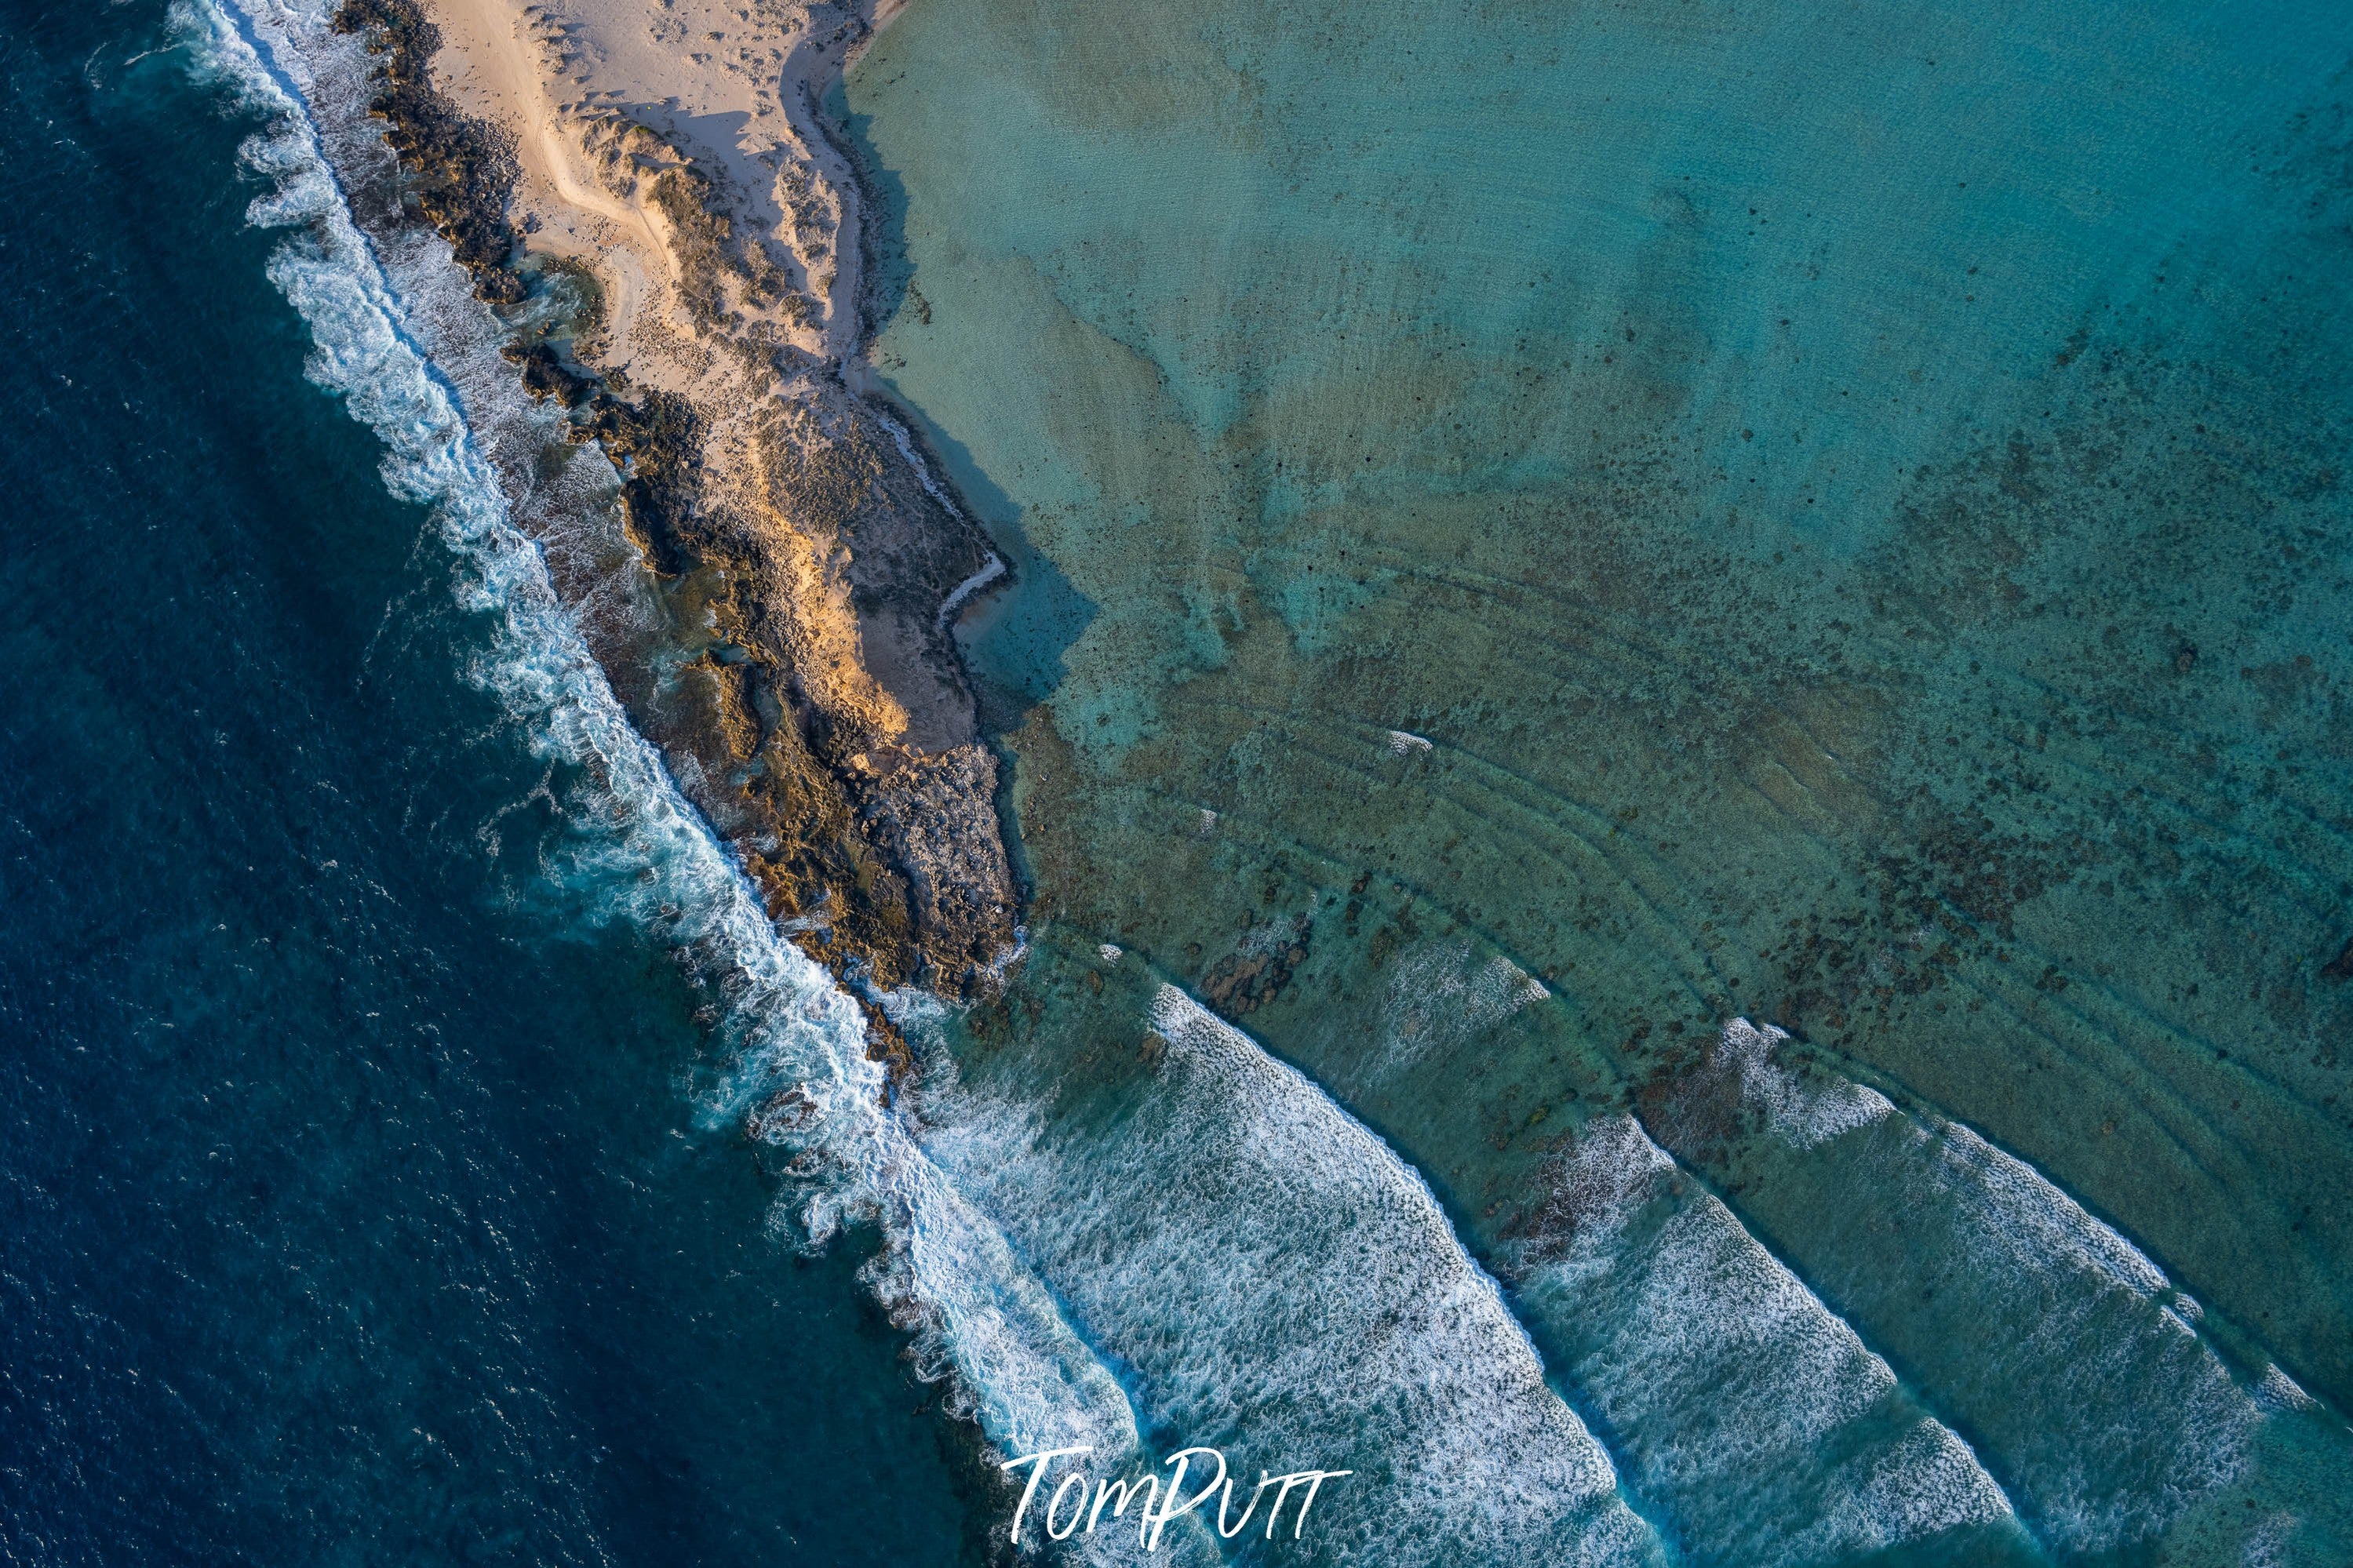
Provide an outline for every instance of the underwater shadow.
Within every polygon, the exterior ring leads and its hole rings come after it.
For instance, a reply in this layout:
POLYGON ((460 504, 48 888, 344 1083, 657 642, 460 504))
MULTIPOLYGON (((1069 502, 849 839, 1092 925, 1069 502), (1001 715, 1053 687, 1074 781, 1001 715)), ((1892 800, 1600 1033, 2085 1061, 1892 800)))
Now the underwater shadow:
MULTIPOLYGON (((951 631, 979 702, 981 729, 993 739, 1018 729, 1033 708, 1049 700, 1068 676, 1063 656, 1094 620, 1099 609, 1050 559, 1035 550, 1021 524, 1022 506, 990 479, 968 447, 944 430, 878 370, 860 390, 884 405, 907 428, 924 461, 989 537, 1008 569, 998 584, 972 596, 958 614, 951 631)), ((837 78, 824 97, 817 121, 856 174, 862 198, 865 273, 859 303, 860 344, 869 344, 910 311, 918 326, 931 325, 931 307, 917 286, 904 233, 908 197, 902 180, 880 158, 870 133, 871 118, 850 110, 843 80, 837 78)))

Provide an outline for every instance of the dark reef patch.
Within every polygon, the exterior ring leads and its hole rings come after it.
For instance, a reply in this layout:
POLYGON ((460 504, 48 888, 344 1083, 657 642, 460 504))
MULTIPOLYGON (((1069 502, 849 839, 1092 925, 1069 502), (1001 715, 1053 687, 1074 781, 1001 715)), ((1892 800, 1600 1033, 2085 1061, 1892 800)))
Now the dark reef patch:
MULTIPOLYGON (((934 497, 861 403, 833 381, 818 388, 833 426, 763 428, 753 494, 719 495, 703 462, 711 422, 687 396, 654 388, 631 396, 625 378, 595 363, 606 331, 600 290, 578 263, 526 255, 510 215, 518 176, 512 135, 460 112, 435 87, 430 66, 442 39, 416 0, 344 0, 332 19, 337 32, 365 34, 383 72, 370 106, 404 172, 403 209, 447 238, 479 298, 510 321, 535 287, 577 297, 568 336, 547 321, 523 329, 501 351, 531 395, 566 410, 570 441, 597 444, 620 475, 620 529, 655 575, 675 626, 662 647, 634 632, 591 632, 592 645, 638 728, 663 751, 692 802, 728 841, 791 938, 863 997, 918 982, 957 994, 987 985, 990 962, 1011 945, 1017 900, 997 820, 995 757, 975 741, 972 700, 938 606, 990 557, 986 536, 934 497), (860 717, 815 701, 800 674, 788 554, 810 541, 848 552, 862 642, 892 667, 883 678, 913 712, 918 740, 894 745, 860 717)), ((658 176, 649 195, 681 239, 686 312, 741 357, 761 357, 761 344, 731 341, 730 295, 805 310, 761 247, 743 243, 704 175, 682 163, 658 176)), ((902 1069, 911 1064, 894 1026, 869 1005, 872 1048, 902 1069)), ((604 138, 652 133, 614 121, 604 138)))
POLYGON ((506 215, 517 174, 512 136, 498 127, 459 112, 432 87, 428 68, 442 38, 415 0, 343 0, 332 23, 339 33, 368 33, 371 50, 385 56, 381 89, 371 104, 372 112, 389 122, 386 136, 412 176, 409 195, 424 216, 448 239, 482 299, 498 306, 520 303, 527 293, 522 279, 510 264, 517 240, 506 215))
MULTIPOLYGON (((589 401, 593 416, 580 430, 580 438, 596 437, 623 476, 622 499, 626 527, 655 572, 671 577, 687 570, 705 553, 696 531, 702 468, 701 451, 702 422, 687 398, 655 388, 636 404, 626 403, 599 389, 589 401)), ((526 365, 526 385, 531 384, 532 365, 526 365)))

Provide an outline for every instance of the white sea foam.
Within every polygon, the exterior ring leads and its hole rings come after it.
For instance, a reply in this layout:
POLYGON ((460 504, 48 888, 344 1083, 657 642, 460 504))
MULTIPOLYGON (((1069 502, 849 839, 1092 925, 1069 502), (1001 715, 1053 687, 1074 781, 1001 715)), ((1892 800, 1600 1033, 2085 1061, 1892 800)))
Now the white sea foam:
MULTIPOLYGON (((890 415, 873 407, 874 417, 882 425, 926 493, 952 515, 963 520, 965 513, 951 494, 937 482, 905 427, 890 415)), ((1007 574, 1008 568, 1003 558, 993 552, 984 565, 962 581, 944 598, 938 613, 939 625, 949 626, 965 602, 1007 574)))
MULTIPOLYGON (((1137 1433, 1126 1397, 991 1226, 941 1173, 884 1104, 881 1068, 865 1055, 862 1016, 818 965, 776 934, 750 888, 628 722, 553 586, 541 551, 512 526, 497 472, 478 446, 449 383, 419 346, 420 333, 448 337, 464 324, 452 315, 423 325, 348 209, 314 121, 317 65, 350 56, 347 43, 327 34, 322 5, 252 0, 237 18, 208 0, 185 0, 174 16, 195 68, 267 121, 245 148, 245 163, 273 184, 248 212, 255 225, 290 230, 269 263, 269 275, 310 325, 315 345, 307 371, 385 442, 384 481, 398 494, 427 504, 460 572, 461 602, 491 624, 470 675, 501 699, 536 749, 592 781, 574 803, 592 817, 570 875, 601 889, 607 915, 635 919, 698 959, 728 1000, 736 1065, 711 1094, 714 1121, 782 1091, 794 1108, 764 1122, 769 1137, 792 1148, 804 1201, 797 1229, 821 1241, 848 1216, 878 1221, 889 1240, 868 1276, 915 1340, 925 1371, 954 1377, 955 1394, 1008 1454, 1082 1442, 1110 1454, 1134 1450, 1137 1433)), ((406 260, 454 273, 447 251, 406 260)), ((1120 1554, 1108 1536, 1089 1545, 1105 1562, 1120 1554)), ((1179 1557, 1199 1554, 1198 1533, 1178 1543, 1179 1557)))
POLYGON ((2027 1479, 2053 1533, 2077 1551, 2105 1551, 2155 1533, 2199 1499, 2241 1478, 2263 1412, 2194 1328, 2195 1310, 2147 1256, 2026 1164, 1955 1122, 1923 1125, 1907 1118, 1871 1163, 1900 1184, 1887 1189, 1896 1205, 1942 1203, 1957 1209, 1956 1238, 1982 1278, 2037 1304, 2031 1333, 2009 1350, 2012 1367, 2031 1363, 2036 1382, 2064 1403, 2052 1416, 2060 1441, 2046 1443, 2031 1462, 2027 1479))
POLYGON ((1514 1015, 1551 995, 1545 984, 1499 953, 1480 961, 1468 942, 1453 945, 1431 944, 1418 949, 1398 965, 1388 988, 1379 1039, 1369 1062, 1369 1075, 1382 1079, 1404 1071, 1424 1058, 1458 1047, 1514 1015))
POLYGON ((2298 1466, 2258 1474, 2267 1423, 2305 1423, 2282 1441, 2342 1476, 2348 1454, 2343 1432, 2313 1423, 2316 1405, 2274 1365, 2242 1382, 2201 1331, 2202 1312, 2146 1254, 2033 1169, 1966 1127, 1934 1114, 1898 1108, 1876 1091, 1821 1068, 1785 1064, 1783 1032, 1735 1020, 1694 1089, 1701 1104, 1724 1092, 1756 1112, 1785 1152, 1757 1187, 1832 1194, 1851 1223, 1784 1226, 1811 1276, 1829 1281, 1865 1331, 1902 1348, 1926 1396, 1969 1425, 1983 1457, 2036 1531, 2064 1553, 2099 1554, 2148 1541, 2238 1484, 2308 1507, 2321 1499, 2298 1466), (1931 1328, 1920 1316, 1930 1300, 1942 1303, 1931 1328))
POLYGON ((1771 1059, 1774 1047, 1789 1037, 1785 1032, 1769 1026, 1760 1028, 1745 1019, 1735 1019, 1723 1029, 1718 1044, 1720 1059, 1738 1075, 1743 1095, 1764 1111, 1777 1135, 1800 1150, 1811 1149, 1841 1134, 1893 1114, 1894 1105, 1875 1090, 1836 1076, 1804 1078, 1771 1059))
POLYGON ((1550 1199, 1526 1237, 1515 1245, 1514 1274, 1527 1309, 1577 1348, 1567 1372, 1615 1432, 1640 1492, 1665 1511, 1704 1560, 1765 1564, 1823 1562, 1862 1555, 1960 1526, 2007 1521, 2009 1501, 1958 1437, 1901 1397, 1894 1373, 1711 1195, 1683 1174, 1630 1116, 1617 1113, 1590 1121, 1548 1171, 1550 1199))
POLYGON ((1056 1128, 1029 1102, 981 1093, 944 1070, 928 1076, 923 1094, 926 1148, 1008 1229, 1095 1342, 1133 1371, 1138 1400, 1153 1426, 1238 1454, 1250 1468, 1355 1466, 1360 1475, 1318 1505, 1323 1562, 1397 1563, 1637 1563, 1656 1559, 1656 1540, 1617 1496, 1611 1460, 1546 1381, 1539 1357, 1491 1280, 1466 1255, 1419 1174, 1307 1080, 1173 988, 1163 987, 1134 1031, 1156 1059, 1150 1083, 1111 1131, 1056 1128))
POLYGON ((992 553, 986 564, 959 584, 944 598, 939 613, 939 621, 944 626, 952 624, 956 614, 966 601, 1004 575, 1008 569, 1002 558, 992 553))
MULTIPOLYGON (((933 478, 928 466, 914 447, 911 435, 902 424, 890 415, 875 407, 874 416, 891 436, 894 444, 927 494, 953 515, 962 518, 964 514, 955 499, 933 478)), ((997 567, 1002 570, 1002 562, 997 562, 997 567)))

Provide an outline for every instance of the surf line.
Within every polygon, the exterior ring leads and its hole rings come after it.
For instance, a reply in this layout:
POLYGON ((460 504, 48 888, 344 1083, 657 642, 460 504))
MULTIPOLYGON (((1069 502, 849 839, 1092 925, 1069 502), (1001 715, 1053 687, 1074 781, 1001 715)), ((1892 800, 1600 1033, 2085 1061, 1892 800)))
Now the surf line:
MULTIPOLYGON (((1232 1484, 1222 1451, 1214 1447, 1194 1446, 1168 1457, 1163 1464, 1176 1467, 1164 1496, 1158 1477, 1147 1473, 1134 1480, 1096 1480, 1092 1508, 1087 1501, 1089 1476, 1076 1467, 1053 1489, 1041 1515, 1041 1527, 1049 1541, 1066 1541, 1075 1533, 1094 1534, 1108 1503, 1113 1521, 1119 1521, 1140 1491, 1138 1541, 1147 1552, 1160 1550, 1162 1532, 1169 1521, 1200 1510, 1213 1495, 1219 1498, 1216 1523, 1219 1537, 1231 1540, 1248 1527, 1261 1498, 1271 1486, 1278 1489, 1265 1523, 1265 1539, 1271 1540, 1282 1510, 1295 1489, 1304 1488, 1293 1522, 1293 1540, 1299 1539, 1323 1482, 1355 1474, 1353 1470, 1306 1469, 1278 1475, 1262 1472, 1240 1519, 1229 1525, 1226 1519, 1232 1499, 1232 1484), (1179 1501, 1191 1463, 1200 1456, 1215 1462, 1215 1472, 1190 1499, 1179 1501), (1061 1506, 1076 1489, 1068 1522, 1061 1522, 1061 1506)), ((1008 1532, 1008 1540, 1018 1547, 1024 1521, 1054 1460, 1092 1453, 1091 1446, 1073 1446, 1025 1455, 1001 1465, 1008 1472, 1032 1465, 1008 1532)))
POLYGON ((950 1379, 949 1409, 975 1417, 1000 1453, 1022 1452, 1086 1436, 1108 1452, 1140 1452, 1133 1409, 1115 1380, 1067 1323, 992 1223, 960 1194, 884 1101, 881 1067, 864 1052, 864 1024, 852 1001, 813 960, 777 936, 753 888, 677 786, 652 744, 634 730, 554 588, 543 550, 514 525, 506 495, 432 350, 474 354, 463 315, 436 310, 437 289, 458 279, 443 250, 377 249, 358 226, 326 148, 327 124, 353 132, 355 103, 339 100, 348 78, 321 76, 313 56, 350 58, 351 42, 334 39, 315 0, 176 0, 171 15, 197 80, 227 89, 233 103, 264 120, 239 156, 276 187, 248 206, 249 224, 294 231, 272 251, 268 275, 310 327, 314 349, 304 372, 385 444, 382 477, 396 496, 431 506, 441 535, 463 567, 456 600, 495 619, 469 678, 500 697, 542 753, 577 764, 597 787, 598 847, 583 864, 606 872, 612 905, 683 952, 719 955, 741 1058, 728 1094, 756 1101, 768 1087, 795 1086, 815 1110, 790 1142, 817 1164, 795 1194, 806 1205, 794 1222, 813 1250, 855 1218, 878 1219, 886 1243, 860 1275, 897 1321, 912 1329, 917 1375, 950 1379))

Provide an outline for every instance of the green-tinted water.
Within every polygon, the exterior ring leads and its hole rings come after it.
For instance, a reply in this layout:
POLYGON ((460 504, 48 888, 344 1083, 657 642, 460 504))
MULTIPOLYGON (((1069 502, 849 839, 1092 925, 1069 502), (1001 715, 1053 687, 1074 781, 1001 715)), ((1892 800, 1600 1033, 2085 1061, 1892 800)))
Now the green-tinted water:
MULTIPOLYGON (((895 211, 874 362, 1017 562, 1017 587, 963 623, 1005 729, 1039 947, 1001 1016, 948 1034, 968 1073, 1018 1098, 1061 1083, 1040 1137, 1072 1150, 1171 1092, 1137 1002, 1105 1011, 1148 965, 1299 1065, 1428 1174, 1471 1250, 1505 1279, 1558 1386, 1612 1453, 1628 1499, 1694 1561, 1849 1561, 1874 1550, 2232 1561, 2262 1545, 2317 1563, 2345 1552, 2343 1421, 2353 1389, 2353 1113, 2339 1043, 2353 1015, 2353 659, 2348 490, 2353 22, 2339 7, 1283 5, 925 0, 852 73, 842 107, 895 211), (1716 1038, 1742 1015, 1797 1037, 1716 1038)), ((1029 1240, 1066 1291, 1105 1240, 1029 1240)))

